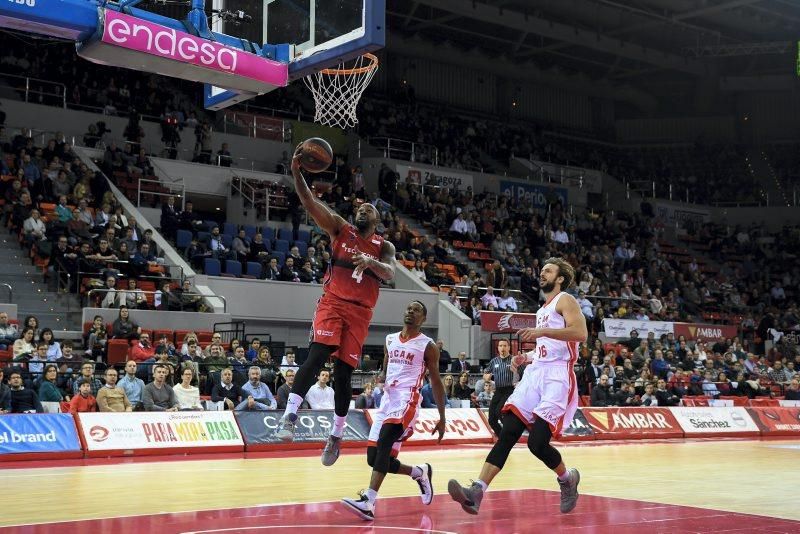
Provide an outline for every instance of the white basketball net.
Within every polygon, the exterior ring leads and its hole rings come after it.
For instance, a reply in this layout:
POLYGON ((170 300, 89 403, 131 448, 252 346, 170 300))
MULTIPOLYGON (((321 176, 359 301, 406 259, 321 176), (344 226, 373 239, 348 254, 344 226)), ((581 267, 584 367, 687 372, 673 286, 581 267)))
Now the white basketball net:
POLYGON ((378 68, 378 58, 372 54, 367 53, 353 60, 347 68, 343 63, 337 68, 328 68, 308 76, 303 80, 312 93, 315 103, 315 122, 332 127, 351 128, 358 124, 356 113, 357 106, 363 92, 372 79, 378 68))

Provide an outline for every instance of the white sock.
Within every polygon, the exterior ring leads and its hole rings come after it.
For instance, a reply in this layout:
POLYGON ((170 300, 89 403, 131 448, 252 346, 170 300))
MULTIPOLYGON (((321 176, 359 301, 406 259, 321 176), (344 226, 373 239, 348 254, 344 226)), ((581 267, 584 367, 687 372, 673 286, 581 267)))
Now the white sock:
POLYGON ((475 482, 481 487, 484 492, 487 490, 488 486, 488 484, 480 479, 475 482))
POLYGON ((367 497, 370 503, 370 504, 374 504, 377 499, 378 493, 378 492, 370 488, 367 488, 364 493, 367 497))
POLYGON ((564 473, 561 475, 557 475, 558 480, 562 481, 563 482, 568 480, 569 476, 569 470, 567 469, 565 469, 564 473))
POLYGON ((334 421, 333 428, 331 432, 331 436, 342 438, 343 433, 346 423, 347 416, 342 416, 334 415, 334 421))
POLYGON ((410 476, 415 479, 420 477, 423 475, 423 471, 421 467, 417 466, 413 466, 411 471, 411 475, 410 476))
POLYGON ((290 414, 296 414, 299 408, 303 401, 303 397, 300 396, 294 393, 290 393, 287 401, 287 405, 283 416, 287 416, 290 414))

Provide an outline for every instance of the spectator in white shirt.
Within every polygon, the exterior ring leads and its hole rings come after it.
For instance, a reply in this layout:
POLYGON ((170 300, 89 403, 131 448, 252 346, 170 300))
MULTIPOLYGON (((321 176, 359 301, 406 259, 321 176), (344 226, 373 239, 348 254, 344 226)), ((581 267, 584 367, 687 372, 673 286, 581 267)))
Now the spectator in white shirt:
POLYGON ((192 367, 184 367, 181 373, 181 382, 172 388, 178 401, 180 410, 202 410, 204 409, 200 402, 200 395, 199 388, 193 384, 195 381, 195 373, 192 367))
POLYGON ((517 312, 518 308, 517 303, 515 298, 511 296, 508 289, 503 289, 501 295, 501 296, 498 300, 497 298, 498 304, 497 308, 500 310, 517 312))
POLYGON ((557 230, 552 233, 552 240, 556 242, 556 243, 565 244, 569 243, 569 237, 567 233, 564 229, 563 226, 559 226, 557 230))
POLYGON ((592 303, 586 298, 584 291, 580 291, 577 301, 580 307, 582 313, 586 318, 590 320, 594 318, 594 311, 592 303))
POLYGON ((493 306, 493 309, 497 309, 499 304, 497 298, 494 294, 494 290, 492 286, 488 286, 485 294, 481 298, 481 302, 485 310, 491 305, 493 306))
POLYGON ((281 363, 280 369, 280 373, 285 376, 286 372, 290 370, 296 373, 299 368, 295 361, 296 357, 293 349, 288 349, 284 356, 281 363))
POLYGON ((472 241, 476 242, 480 241, 480 235, 475 224, 472 213, 467 212, 465 219, 466 223, 467 233, 468 238, 472 241))
POLYGON ((780 282, 776 282, 774 286, 771 289, 770 293, 773 300, 782 301, 786 299, 785 292, 780 282))
POLYGON ((468 236, 468 226, 466 220, 465 222, 463 211, 457 215, 457 216, 453 221, 449 230, 451 234, 454 239, 466 239, 468 236))
POLYGON ((426 281, 426 277, 422 260, 416 258, 414 266, 411 270, 412 274, 420 278, 423 282, 426 281))
POLYGON ((30 213, 30 217, 25 220, 23 224, 23 229, 26 240, 30 242, 40 240, 44 240, 46 237, 46 227, 37 209, 33 209, 30 213))
POLYGON ((326 384, 328 384, 330 374, 328 370, 324 369, 318 373, 318 382, 311 387, 305 398, 311 408, 316 410, 329 409, 334 409, 335 405, 334 400, 334 390, 326 384))

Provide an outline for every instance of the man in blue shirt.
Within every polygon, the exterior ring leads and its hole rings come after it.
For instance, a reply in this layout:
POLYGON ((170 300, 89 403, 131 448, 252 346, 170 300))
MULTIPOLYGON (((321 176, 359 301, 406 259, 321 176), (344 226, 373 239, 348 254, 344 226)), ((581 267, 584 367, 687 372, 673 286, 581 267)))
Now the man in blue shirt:
POLYGON ((41 171, 39 167, 36 163, 32 161, 30 155, 26 154, 23 158, 22 166, 25 178, 28 184, 29 189, 38 181, 42 179, 41 171))
POLYGON ((125 376, 117 382, 117 386, 123 389, 128 399, 133 407, 134 411, 139 411, 142 407, 142 395, 144 387, 144 381, 136 377, 137 363, 133 359, 126 362, 125 371, 125 376))
POLYGON ((260 381, 261 375, 261 369, 257 366, 250 366, 248 373, 249 381, 241 387, 243 400, 235 407, 235 411, 260 411, 273 410, 277 409, 277 402, 266 384, 260 381))

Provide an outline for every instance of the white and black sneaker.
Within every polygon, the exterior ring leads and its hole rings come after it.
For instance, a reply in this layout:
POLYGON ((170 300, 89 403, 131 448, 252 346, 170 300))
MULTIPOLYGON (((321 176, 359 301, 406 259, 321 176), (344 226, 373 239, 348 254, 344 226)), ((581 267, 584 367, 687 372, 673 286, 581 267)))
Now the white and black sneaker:
POLYGON ((431 465, 426 463, 421 465, 415 466, 420 469, 422 473, 419 477, 413 478, 419 486, 420 490, 422 503, 425 505, 430 505, 433 499, 432 478, 432 469, 431 465))
POLYGON ((348 510, 364 520, 368 521, 372 521, 375 519, 374 512, 375 505, 369 501, 369 499, 364 491, 359 493, 359 499, 352 499, 346 498, 341 501, 348 510))

